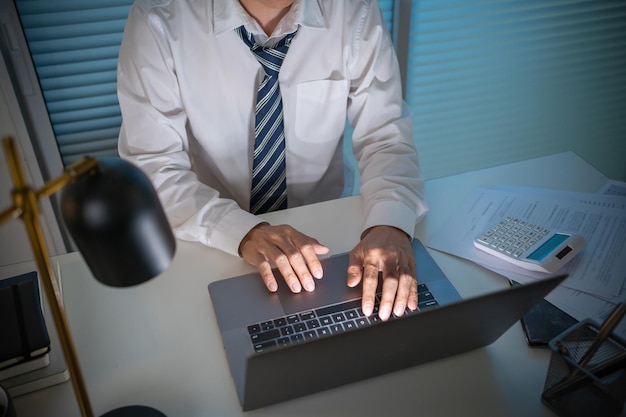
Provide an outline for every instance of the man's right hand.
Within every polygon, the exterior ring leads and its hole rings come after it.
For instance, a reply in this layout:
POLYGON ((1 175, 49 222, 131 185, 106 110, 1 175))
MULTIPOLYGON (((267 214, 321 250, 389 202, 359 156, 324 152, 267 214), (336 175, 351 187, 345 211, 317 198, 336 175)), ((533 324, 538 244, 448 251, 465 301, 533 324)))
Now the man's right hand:
POLYGON ((307 291, 313 291, 316 285, 313 278, 320 279, 324 275, 318 256, 329 252, 329 248, 321 244, 315 239, 301 233, 289 225, 283 225, 273 226, 263 222, 250 230, 242 240, 239 247, 239 253, 249 263, 257 267, 268 290, 274 293, 278 288, 278 282, 271 269, 277 267, 292 292, 299 293, 303 288, 307 291))

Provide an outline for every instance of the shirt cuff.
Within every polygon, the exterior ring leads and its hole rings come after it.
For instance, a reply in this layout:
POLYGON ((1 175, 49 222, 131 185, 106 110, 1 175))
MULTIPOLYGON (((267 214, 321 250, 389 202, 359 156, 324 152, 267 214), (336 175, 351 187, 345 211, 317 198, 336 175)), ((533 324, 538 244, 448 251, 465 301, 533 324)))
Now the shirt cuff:
POLYGON ((382 225, 395 227, 403 231, 412 239, 414 235, 417 223, 425 216, 427 209, 425 205, 421 205, 416 212, 405 204, 393 201, 379 201, 368 208, 365 214, 365 221, 362 232, 364 232, 372 227, 382 225))
POLYGON ((266 221, 250 213, 243 210, 233 210, 226 214, 212 232, 209 245, 235 256, 240 257, 238 250, 241 241, 250 230, 259 224, 266 221))

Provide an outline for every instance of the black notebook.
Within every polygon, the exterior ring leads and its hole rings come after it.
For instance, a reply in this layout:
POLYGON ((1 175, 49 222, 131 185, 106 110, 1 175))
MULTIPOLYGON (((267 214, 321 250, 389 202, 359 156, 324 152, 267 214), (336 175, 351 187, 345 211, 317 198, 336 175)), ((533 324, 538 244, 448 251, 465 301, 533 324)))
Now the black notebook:
POLYGON ((36 271, 0 280, 0 341, 0 370, 38 357, 47 353, 50 345, 50 340, 42 313, 41 300, 36 271))

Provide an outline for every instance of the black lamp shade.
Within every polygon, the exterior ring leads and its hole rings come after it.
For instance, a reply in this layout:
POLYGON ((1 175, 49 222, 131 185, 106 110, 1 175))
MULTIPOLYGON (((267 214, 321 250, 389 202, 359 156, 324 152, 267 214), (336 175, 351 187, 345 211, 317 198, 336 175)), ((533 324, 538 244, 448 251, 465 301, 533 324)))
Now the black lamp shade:
POLYGON ((157 195, 149 179, 140 169, 128 162, 119 158, 105 157, 98 159, 98 171, 81 177, 64 187, 61 198, 61 210, 67 229, 96 279, 109 286, 124 287, 139 284, 152 278, 167 268, 175 252, 175 240, 157 195))

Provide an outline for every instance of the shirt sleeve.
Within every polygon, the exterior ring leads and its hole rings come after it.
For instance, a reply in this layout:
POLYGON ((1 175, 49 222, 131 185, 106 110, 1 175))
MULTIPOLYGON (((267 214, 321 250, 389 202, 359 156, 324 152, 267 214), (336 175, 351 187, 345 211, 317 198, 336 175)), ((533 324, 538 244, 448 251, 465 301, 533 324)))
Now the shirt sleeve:
POLYGON ((186 130, 187 116, 182 103, 165 31, 158 16, 136 4, 132 8, 127 21, 118 61, 118 98, 123 117, 118 146, 120 156, 134 163, 147 173, 158 193, 176 237, 185 240, 197 241, 237 256, 239 244, 247 232, 263 220, 255 216, 240 208, 233 200, 221 198, 218 192, 199 181, 192 169, 192 162, 189 156, 189 142, 186 130))
POLYGON ((360 27, 354 31, 351 48, 350 77, 350 93, 348 107, 348 117, 353 129, 352 143, 361 176, 361 194, 364 200, 365 221, 362 230, 378 225, 387 225, 399 228, 412 237, 417 224, 425 215, 428 209, 423 196, 423 181, 413 137, 412 118, 408 107, 402 98, 402 86, 397 58, 376 1, 366 2, 361 11, 360 27))

